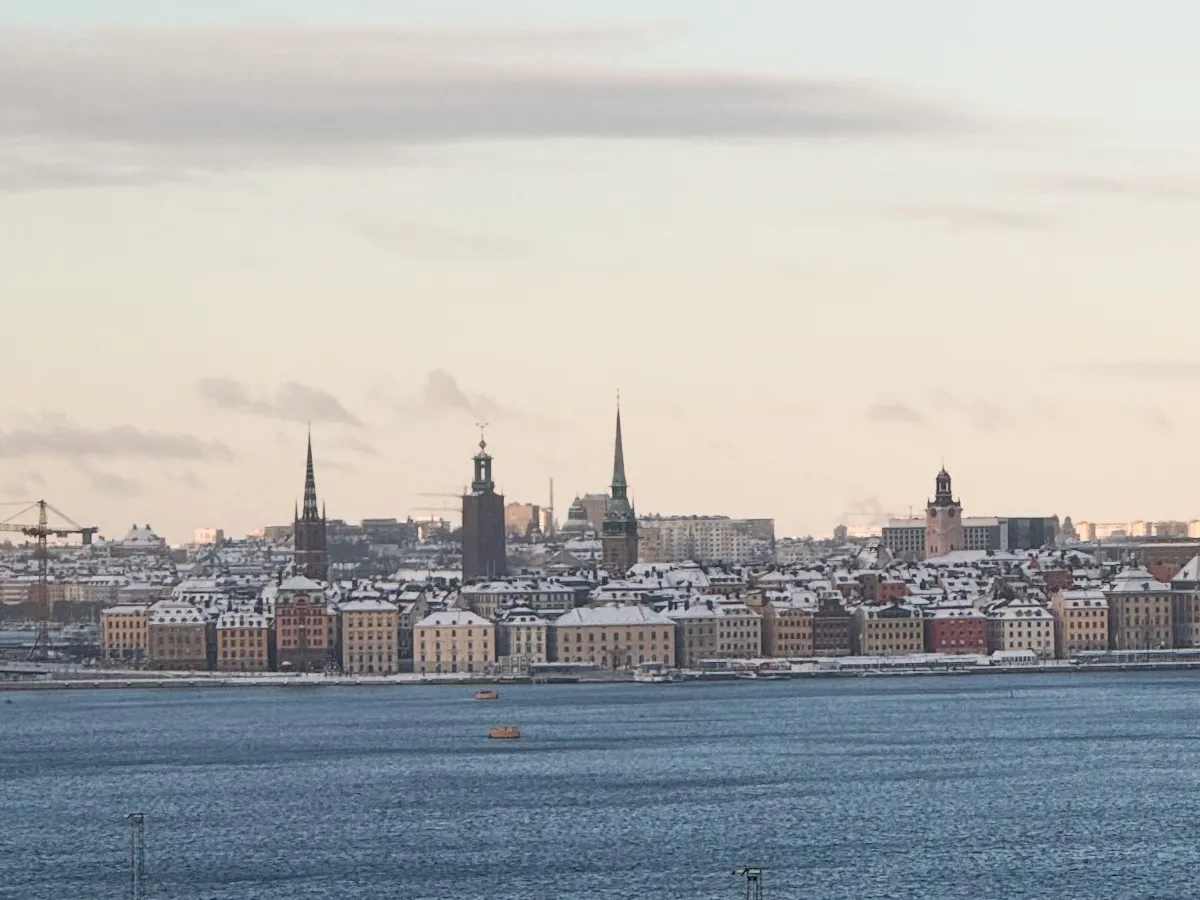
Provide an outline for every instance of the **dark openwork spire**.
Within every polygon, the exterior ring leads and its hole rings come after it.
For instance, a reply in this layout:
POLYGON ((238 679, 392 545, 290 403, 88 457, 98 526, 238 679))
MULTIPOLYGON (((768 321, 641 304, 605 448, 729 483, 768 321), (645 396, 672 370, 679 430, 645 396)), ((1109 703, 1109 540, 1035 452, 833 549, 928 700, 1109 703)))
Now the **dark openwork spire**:
POLYGON ((321 517, 317 502, 311 435, 311 429, 308 436, 306 470, 301 521, 319 521, 321 517))
POLYGON ((613 475, 611 487, 611 494, 612 500, 627 503, 628 499, 627 494, 628 488, 625 471, 621 419, 619 402, 618 398, 616 417, 613 475))

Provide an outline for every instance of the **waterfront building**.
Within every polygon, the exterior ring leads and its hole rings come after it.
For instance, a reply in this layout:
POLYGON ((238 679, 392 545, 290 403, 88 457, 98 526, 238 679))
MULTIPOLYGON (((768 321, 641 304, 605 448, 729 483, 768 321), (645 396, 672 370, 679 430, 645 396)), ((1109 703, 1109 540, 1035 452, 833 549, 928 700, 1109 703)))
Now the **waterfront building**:
POLYGON ((1058 590, 1051 599, 1051 611, 1055 619, 1056 657, 1069 660, 1082 651, 1106 650, 1109 646, 1108 602, 1104 592, 1096 589, 1058 590))
POLYGON ((413 629, 417 622, 429 615, 429 606, 425 590, 421 589, 406 589, 400 593, 397 599, 398 608, 397 627, 397 653, 402 671, 411 671, 414 652, 413 629))
POLYGON ((473 457, 474 476, 470 492, 462 496, 462 538, 463 580, 467 581, 483 578, 491 579, 505 576, 507 569, 504 497, 496 492, 492 472, 493 457, 487 453, 485 440, 481 436, 478 453, 473 457))
POLYGON ((601 530, 601 537, 604 567, 612 576, 621 577, 639 561, 638 524, 636 513, 628 498, 628 487, 625 470, 620 410, 618 405, 616 419, 613 475, 610 499, 601 530))
POLYGON ((1137 567, 1122 570, 1104 590, 1109 612, 1109 650, 1169 649, 1173 647, 1174 635, 1173 624, 1175 601, 1170 585, 1159 581, 1145 568, 1137 567))
POLYGON ((988 655, 988 621, 986 616, 973 606, 926 609, 923 614, 924 618, 925 651, 931 653, 988 655))
POLYGON ((781 658, 797 658, 812 657, 814 653, 814 604, 806 599, 789 596, 777 599, 766 598, 762 605, 762 634, 763 656, 781 658))
POLYGON ((424 674, 460 673, 482 674, 491 670, 495 663, 495 624, 465 610, 447 610, 430 614, 414 626, 414 671, 424 674))
POLYGON ((218 671, 267 671, 270 667, 270 623, 264 615, 245 611, 226 611, 219 616, 216 626, 216 667, 218 671))
POLYGON ((307 444, 306 467, 302 508, 295 513, 292 531, 294 562, 294 571, 302 576, 319 581, 326 581, 328 576, 327 524, 324 509, 318 507, 311 437, 310 432, 307 444))
POLYGON ((1170 583, 1173 595, 1173 614, 1174 648, 1200 648, 1200 556, 1193 556, 1172 578, 1170 583))
POLYGON ((762 616, 743 603, 732 602, 718 596, 698 595, 683 601, 670 601, 663 615, 675 624, 676 661, 680 667, 694 668, 703 659, 755 659, 762 656, 762 616))
POLYGON ((277 665, 281 670, 301 672, 323 672, 331 663, 331 648, 336 647, 336 621, 331 622, 323 585, 305 576, 295 576, 282 582, 279 586, 275 606, 276 627, 275 632, 277 665))
POLYGON ((210 639, 208 621, 200 610, 176 600, 164 599, 150 607, 147 613, 147 625, 148 655, 150 666, 157 669, 178 670, 202 670, 210 668, 209 651, 210 639))
POLYGON ((147 627, 148 619, 148 607, 141 605, 119 605, 102 610, 100 618, 101 657, 107 661, 118 661, 139 665, 147 659, 149 645, 147 627))
POLYGON ((698 668, 701 661, 718 658, 718 614, 713 597, 705 598, 695 598, 694 603, 670 601, 662 614, 675 624, 675 664, 682 668, 698 668))
POLYGON ((852 653, 853 620, 840 597, 833 594, 826 594, 819 597, 816 609, 813 614, 813 655, 819 657, 836 657, 847 656, 852 653))
POLYGON ((926 510, 926 534, 925 559, 934 558, 966 548, 962 517, 962 506, 952 493, 950 475, 944 468, 937 474, 934 499, 928 502, 926 510))
POLYGON ((347 674, 391 675, 399 671, 398 640, 398 607, 383 599, 353 599, 340 605, 340 627, 341 669, 347 674))
POLYGON ((503 668, 525 671, 532 665, 546 663, 549 659, 549 621, 543 618, 535 611, 528 608, 515 607, 504 611, 496 621, 497 658, 503 668))
POLYGON ((861 656, 883 656, 922 653, 924 648, 924 631, 922 618, 917 608, 908 604, 895 601, 884 606, 860 606, 855 610, 852 633, 854 654, 861 656))
POLYGON ((1025 597, 995 603, 987 612, 988 626, 988 653, 1020 651, 1031 651, 1040 659, 1053 659, 1055 654, 1055 635, 1054 618, 1048 610, 1034 599, 1025 597))
POLYGON ((557 662, 570 663, 583 663, 610 669, 632 668, 647 663, 661 663, 668 666, 675 665, 675 627, 672 620, 644 606, 625 606, 607 605, 599 607, 582 607, 569 611, 554 621, 557 662))

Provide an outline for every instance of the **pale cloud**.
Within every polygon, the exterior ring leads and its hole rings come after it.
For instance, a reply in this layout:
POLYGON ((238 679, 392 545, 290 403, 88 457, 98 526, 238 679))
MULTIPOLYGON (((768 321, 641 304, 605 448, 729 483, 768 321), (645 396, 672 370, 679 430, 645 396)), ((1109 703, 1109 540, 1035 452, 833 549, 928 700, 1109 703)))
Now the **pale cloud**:
POLYGON ((91 488, 98 493, 111 498, 126 498, 139 496, 142 492, 142 484, 135 479, 109 471, 99 470, 85 464, 80 464, 77 469, 83 474, 91 488))
POLYGON ((378 248, 399 256, 433 259, 455 259, 463 257, 484 257, 509 255, 519 249, 516 244, 503 239, 442 228, 429 224, 416 224, 371 216, 347 216, 344 221, 351 231, 378 248))
POLYGON ((469 393, 460 387, 455 376, 442 368, 431 370, 415 403, 409 404, 409 408, 413 411, 431 416, 439 416, 449 413, 470 416, 478 420, 485 421, 521 418, 520 414, 490 397, 480 393, 469 393))
POLYGON ((216 440, 208 440, 189 434, 148 431, 127 425, 96 429, 77 426, 60 416, 45 416, 30 426, 0 432, 0 458, 49 457, 74 460, 87 459, 159 459, 163 460, 226 461, 233 459, 233 453, 226 444, 216 440))
POLYGON ((1081 367, 1083 371, 1105 376, 1138 379, 1193 379, 1200 378, 1200 362, 1143 360, 1141 361, 1127 361, 1105 362, 1086 364, 1081 367))
POLYGON ((284 383, 268 394, 258 394, 244 383, 231 378, 211 377, 197 380, 197 390, 208 403, 222 410, 248 415, 299 423, 321 423, 360 426, 362 422, 335 397, 326 391, 295 382, 284 383))
POLYGON ((194 491, 201 491, 206 489, 206 483, 190 470, 183 470, 178 472, 170 472, 165 474, 166 478, 194 491))
POLYGON ((631 65, 620 56, 662 36, 662 29, 414 30, 387 28, 303 28, 278 26, 209 29, 115 28, 72 33, 47 30, 0 30, 0 186, 10 189, 142 182, 197 173, 293 164, 389 164, 405 147, 497 139, 566 138, 684 139, 759 138, 856 138, 954 133, 978 127, 964 112, 886 85, 831 77, 811 78, 631 65))
POLYGON ((380 453, 377 448, 371 444, 353 435, 349 435, 343 438, 332 441, 330 446, 337 448, 342 448, 355 453, 365 456, 376 456, 380 453))
POLYGON ((934 403, 939 411, 949 413, 963 417, 969 425, 980 431, 996 431, 1014 425, 1014 418, 1011 413, 990 399, 981 397, 961 398, 940 390, 934 394, 934 403))
POLYGON ((314 466, 317 470, 322 471, 333 472, 341 474, 355 475, 361 472, 360 467, 353 463, 322 458, 318 458, 314 460, 314 466))
POLYGON ((1193 201, 1200 195, 1200 184, 1183 178, 1133 175, 1112 176, 1091 174, 1060 172, 1039 174, 1021 179, 1021 183, 1036 191, 1052 194, 1067 194, 1101 196, 1129 196, 1152 200, 1179 201, 1193 201))
POLYGON ((1055 221, 1050 217, 1034 213, 997 207, 973 206, 929 206, 925 207, 907 207, 895 210, 894 214, 900 217, 921 220, 955 229, 1014 230, 1045 230, 1055 226, 1055 221))
POLYGON ((871 406, 866 412, 866 418, 871 422, 881 424, 924 425, 927 421, 925 415, 919 410, 912 406, 898 402, 880 402, 871 406))

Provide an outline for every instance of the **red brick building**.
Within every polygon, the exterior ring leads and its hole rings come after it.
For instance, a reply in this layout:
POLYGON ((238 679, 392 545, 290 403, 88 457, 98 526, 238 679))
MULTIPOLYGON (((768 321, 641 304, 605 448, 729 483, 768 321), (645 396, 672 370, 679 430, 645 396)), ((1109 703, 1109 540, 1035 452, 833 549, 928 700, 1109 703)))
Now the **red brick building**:
POLYGON ((986 615, 971 607, 957 607, 926 610, 924 626, 925 650, 931 653, 988 655, 988 627, 986 615))
POLYGON ((275 623, 276 659, 279 670, 303 672, 321 672, 331 663, 329 626, 324 589, 320 584, 307 578, 298 576, 284 581, 280 586, 275 608, 275 623))

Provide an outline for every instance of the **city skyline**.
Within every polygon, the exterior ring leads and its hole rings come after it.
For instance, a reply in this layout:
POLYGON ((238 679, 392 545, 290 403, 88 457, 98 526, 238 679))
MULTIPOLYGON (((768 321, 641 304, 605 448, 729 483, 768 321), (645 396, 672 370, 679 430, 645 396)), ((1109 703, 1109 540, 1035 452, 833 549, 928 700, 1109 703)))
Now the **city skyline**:
POLYGON ((753 17, 709 0, 565 7, 547 0, 513 0, 499 16, 478 0, 421 3, 315 0, 185 3, 18 0, 0 11, 0 104, 16 113, 0 121, 0 302, 10 314, 9 371, 38 374, 0 396, 0 502, 45 498, 113 538, 145 521, 176 543, 204 524, 237 534, 287 519, 301 491, 297 459, 311 421, 321 493, 331 518, 404 517, 429 493, 457 492, 469 479, 475 422, 488 421, 500 494, 546 506, 552 477, 560 522, 574 495, 604 490, 611 472, 611 398, 621 388, 628 474, 639 512, 775 517, 779 534, 829 534, 835 525, 922 509, 943 456, 969 515, 1071 515, 1076 521, 1189 520, 1200 514, 1186 462, 1200 447, 1200 425, 1190 411, 1200 368, 1177 338, 1200 324, 1191 296, 1200 184, 1192 175, 1200 134, 1187 88, 1200 72, 1189 46, 1200 12, 1177 5, 1148 16, 1127 2, 1016 3, 971 13, 948 1, 760 4, 753 17))

